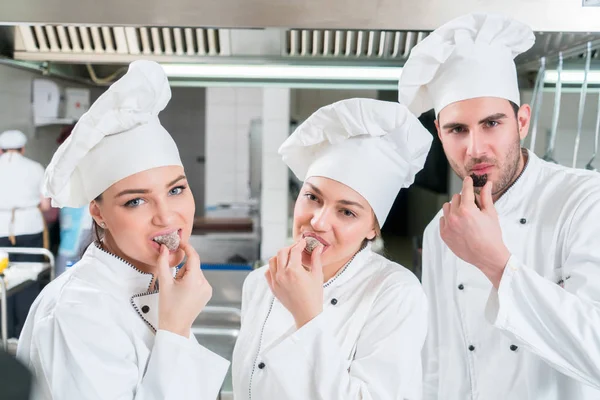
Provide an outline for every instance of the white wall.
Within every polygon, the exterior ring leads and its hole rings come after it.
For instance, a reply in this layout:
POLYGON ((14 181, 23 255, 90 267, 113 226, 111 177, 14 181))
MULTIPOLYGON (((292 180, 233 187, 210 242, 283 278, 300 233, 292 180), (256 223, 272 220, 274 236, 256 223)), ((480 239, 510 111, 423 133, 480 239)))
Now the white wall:
POLYGON ((222 203, 244 202, 249 199, 249 179, 250 163, 249 159, 250 149, 249 140, 251 120, 262 117, 262 88, 233 88, 220 87, 206 89, 206 169, 205 198, 207 208, 222 203))
MULTIPOLYGON (((62 126, 55 125, 35 128, 33 124, 32 97, 31 91, 33 79, 43 78, 41 75, 21 69, 0 65, 0 132, 10 129, 19 129, 28 136, 28 143, 26 147, 26 156, 41 163, 44 167, 50 162, 52 155, 58 146, 56 142, 62 126)), ((75 83, 52 79, 62 87, 83 87, 75 83)))
POLYGON ((263 122, 262 151, 262 180, 261 203, 261 226, 262 230, 261 245, 261 259, 266 260, 277 253, 277 251, 286 245, 288 236, 288 193, 289 189, 288 168, 283 162, 277 151, 279 147, 289 135, 290 111, 290 89, 280 88, 264 88, 263 93, 263 109, 262 116, 263 122))

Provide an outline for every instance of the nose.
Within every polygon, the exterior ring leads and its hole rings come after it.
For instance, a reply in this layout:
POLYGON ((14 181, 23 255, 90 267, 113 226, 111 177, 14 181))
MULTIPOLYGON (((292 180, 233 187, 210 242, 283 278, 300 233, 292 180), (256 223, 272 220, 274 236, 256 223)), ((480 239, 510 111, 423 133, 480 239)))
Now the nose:
POLYGON ((472 131, 469 136, 469 142, 467 150, 468 156, 472 158, 478 158, 485 154, 485 140, 481 133, 477 131, 472 131))
POLYGON ((331 225, 331 213, 328 207, 321 207, 315 211, 311 220, 311 225, 315 231, 326 231, 330 229, 331 225))
POLYGON ((154 212, 152 220, 153 224, 157 226, 168 226, 173 223, 175 215, 175 211, 171 209, 170 204, 166 201, 161 201, 156 203, 155 202, 154 212))

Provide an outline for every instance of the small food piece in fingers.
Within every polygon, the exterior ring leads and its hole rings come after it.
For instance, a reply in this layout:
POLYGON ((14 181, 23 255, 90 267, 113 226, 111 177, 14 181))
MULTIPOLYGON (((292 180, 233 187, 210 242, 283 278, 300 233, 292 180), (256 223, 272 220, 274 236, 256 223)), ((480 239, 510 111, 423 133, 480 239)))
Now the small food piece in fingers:
POLYGON ((170 234, 158 236, 152 239, 157 243, 165 245, 168 249, 170 251, 174 251, 178 249, 180 244, 180 239, 178 234, 176 230, 170 234))
POLYGON ((313 250, 319 245, 321 244, 320 241, 313 237, 308 236, 308 237, 305 238, 306 241, 306 245, 305 250, 310 254, 312 254, 313 250))

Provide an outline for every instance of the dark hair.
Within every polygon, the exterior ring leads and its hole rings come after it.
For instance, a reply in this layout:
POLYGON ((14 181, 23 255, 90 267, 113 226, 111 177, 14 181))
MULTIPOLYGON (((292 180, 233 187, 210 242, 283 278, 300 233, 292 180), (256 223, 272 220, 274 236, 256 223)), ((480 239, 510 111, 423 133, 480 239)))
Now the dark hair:
MULTIPOLYGON (((92 219, 92 230, 93 232, 92 241, 97 241, 99 244, 104 236, 104 229, 103 229, 98 225, 94 219, 92 219)), ((102 201, 102 194, 101 194, 95 198, 94 201, 98 202, 98 203, 102 201)))
POLYGON ((518 119, 518 113, 520 109, 520 107, 515 103, 509 100, 509 104, 510 103, 512 107, 516 118, 518 119))

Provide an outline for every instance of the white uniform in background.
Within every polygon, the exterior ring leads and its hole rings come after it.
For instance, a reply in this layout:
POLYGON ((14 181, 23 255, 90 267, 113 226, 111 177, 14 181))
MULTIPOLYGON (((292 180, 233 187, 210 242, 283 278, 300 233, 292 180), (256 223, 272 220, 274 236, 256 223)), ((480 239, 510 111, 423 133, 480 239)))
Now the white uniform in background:
MULTIPOLYGON (((41 201, 44 175, 44 169, 42 165, 16 152, 6 152, 0 155, 0 238, 12 235, 17 236, 37 234, 42 233, 44 229, 43 217, 38 207, 41 201)), ((26 136, 20 131, 8 131, 0 135, 0 148, 10 149, 16 149, 24 147, 26 143, 26 136)))
MULTIPOLYGON (((576 170, 544 162, 528 151, 527 163, 520 177, 495 203, 504 242, 512 255, 507 265, 497 290, 480 270, 455 256, 441 238, 439 227, 441 211, 426 229, 423 242, 423 286, 430 302, 429 332, 424 351, 424 397, 429 400, 591 400, 600 398, 600 177, 596 172, 576 170)), ((530 28, 514 20, 495 15, 471 14, 454 20, 435 31, 414 49, 404 68, 400 83, 400 101, 418 115, 432 108, 438 113, 446 106, 455 102, 481 97, 502 98, 521 104, 514 57, 530 48, 536 39, 530 28)))
MULTIPOLYGON (((381 400, 420 399, 422 392, 421 352, 427 329, 427 302, 417 278, 403 267, 373 252, 368 244, 324 286, 323 312, 298 330, 292 315, 272 294, 265 277, 266 266, 251 273, 244 284, 241 328, 233 354, 233 385, 235 400, 381 400)), ((406 108, 398 104, 366 99, 349 99, 322 108, 305 121, 279 149, 284 160, 302 181, 316 175, 343 183, 363 196, 371 206, 380 225, 384 222, 400 189, 411 185, 415 175, 423 166, 433 137, 406 108)))
POLYGON ((153 277, 92 244, 78 263, 50 284, 34 303, 20 338, 17 357, 27 365, 37 377, 38 385, 34 399, 81 400, 93 399, 180 400, 212 400, 216 398, 229 365, 227 361, 198 344, 193 334, 189 339, 176 334, 158 329, 158 292, 147 292, 153 277))
MULTIPOLYGON (((158 330, 158 292, 151 285, 154 276, 142 272, 115 256, 101 250, 94 243, 87 250, 82 260, 47 286, 36 300, 29 314, 19 341, 17 357, 36 374, 36 400, 106 400, 110 399, 137 400, 215 400, 227 371, 229 362, 198 344, 194 337, 187 338, 165 330, 158 330)), ((56 152, 46 172, 44 189, 56 207, 84 207, 116 182, 143 171, 166 166, 182 166, 177 146, 158 118, 158 113, 165 108, 171 96, 170 86, 162 68, 154 62, 136 61, 131 64, 127 73, 98 98, 87 113, 79 120, 72 133, 56 152)))

